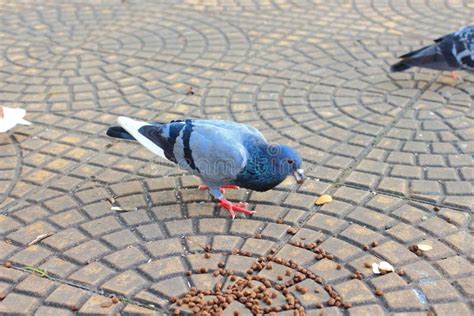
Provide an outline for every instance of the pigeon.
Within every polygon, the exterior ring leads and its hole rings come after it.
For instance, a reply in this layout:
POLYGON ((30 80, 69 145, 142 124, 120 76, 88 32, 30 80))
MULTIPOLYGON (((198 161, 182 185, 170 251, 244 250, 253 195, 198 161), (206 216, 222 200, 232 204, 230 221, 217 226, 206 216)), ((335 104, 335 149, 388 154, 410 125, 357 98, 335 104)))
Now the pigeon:
MULTIPOLYGON (((474 71, 474 25, 463 28, 456 32, 448 34, 435 40, 433 44, 408 53, 399 57, 403 59, 390 67, 392 72, 400 72, 408 69, 412 67, 419 67, 445 71, 465 70, 474 71)), ((453 78, 458 77, 453 72, 453 78)))
POLYGON ((248 214, 255 213, 245 208, 245 203, 233 204, 224 198, 224 188, 244 188, 257 191, 267 191, 278 185, 290 175, 294 176, 298 184, 302 184, 304 180, 304 172, 302 168, 302 159, 296 150, 284 144, 269 144, 261 133, 255 128, 247 125, 229 121, 219 120, 191 119, 175 120, 165 123, 139 121, 122 116, 117 119, 119 126, 109 127, 106 133, 110 137, 133 141, 137 141, 156 155, 175 163, 183 169, 201 178, 204 184, 198 189, 208 189, 212 196, 221 203, 218 205, 226 209, 234 219, 236 211, 248 214))
POLYGON ((0 106, 0 133, 3 133, 9 130, 18 124, 27 125, 31 125, 31 122, 24 119, 26 112, 24 109, 16 108, 12 108, 0 106))

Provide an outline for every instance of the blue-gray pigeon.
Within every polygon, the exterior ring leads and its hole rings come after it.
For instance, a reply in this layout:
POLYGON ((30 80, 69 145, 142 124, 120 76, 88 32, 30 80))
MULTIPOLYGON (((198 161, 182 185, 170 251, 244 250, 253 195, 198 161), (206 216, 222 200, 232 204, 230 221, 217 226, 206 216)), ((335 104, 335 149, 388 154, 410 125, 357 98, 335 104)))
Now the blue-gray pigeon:
POLYGON ((234 211, 250 214, 255 213, 244 208, 241 203, 233 204, 223 197, 224 188, 236 188, 241 187, 258 191, 267 191, 281 183, 288 175, 292 174, 300 185, 304 180, 304 174, 301 168, 302 160, 297 151, 287 145, 277 144, 269 144, 261 133, 256 129, 250 126, 234 122, 219 120, 209 120, 195 119, 175 120, 168 123, 146 122, 138 121, 125 117, 118 117, 119 126, 110 127, 107 131, 107 135, 116 138, 137 141, 153 153, 177 164, 183 169, 201 178, 204 184, 199 189, 208 189, 214 198, 220 201, 219 205, 228 210, 231 216, 235 217, 234 211))
MULTIPOLYGON (((406 70, 412 67, 419 67, 445 71, 465 70, 474 71, 474 25, 463 28, 456 32, 444 36, 435 40, 433 44, 411 52, 401 56, 402 60, 391 66, 391 72, 398 72, 406 70)), ((452 72, 453 78, 457 77, 452 72)))

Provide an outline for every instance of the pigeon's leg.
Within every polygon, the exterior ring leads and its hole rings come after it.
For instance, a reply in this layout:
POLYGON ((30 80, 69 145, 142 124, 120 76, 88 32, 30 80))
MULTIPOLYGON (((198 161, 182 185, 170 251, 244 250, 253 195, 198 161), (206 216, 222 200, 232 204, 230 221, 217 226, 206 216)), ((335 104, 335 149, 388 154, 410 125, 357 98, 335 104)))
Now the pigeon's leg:
MULTIPOLYGON (((235 185, 225 185, 219 188, 221 193, 225 193, 225 190, 223 189, 240 189, 240 187, 235 185)), ((206 185, 202 184, 198 186, 198 190, 207 190, 210 188, 206 185)))
POLYGON ((240 203, 234 204, 224 198, 219 198, 218 200, 220 201, 219 206, 220 206, 228 210, 228 211, 232 217, 233 220, 235 217, 235 212, 241 212, 247 214, 252 214, 256 212, 252 211, 251 211, 244 208, 241 205, 245 203, 240 203))
POLYGON ((452 79, 456 81, 459 80, 459 76, 456 71, 453 71, 449 74, 451 74, 452 79))

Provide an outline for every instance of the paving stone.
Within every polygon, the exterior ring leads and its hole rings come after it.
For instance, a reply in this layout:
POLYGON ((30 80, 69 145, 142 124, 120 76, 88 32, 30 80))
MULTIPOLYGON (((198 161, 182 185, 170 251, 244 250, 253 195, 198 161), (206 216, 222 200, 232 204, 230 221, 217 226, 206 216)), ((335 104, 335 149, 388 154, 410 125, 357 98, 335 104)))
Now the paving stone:
MULTIPOLYGON (((230 252, 234 249, 240 249, 239 245, 243 243, 244 239, 240 237, 235 236, 221 235, 223 236, 217 235, 219 236, 215 236, 214 235, 212 248, 217 251, 230 252)), ((286 229, 285 232, 286 234, 286 229)))
POLYGON ((151 289, 155 291, 163 294, 167 296, 168 297, 173 297, 171 296, 179 297, 186 293, 189 289, 183 277, 177 277, 162 281, 161 281, 152 286, 151 289))
POLYGON ((441 315, 449 315, 447 314, 453 313, 461 315, 468 315, 470 312, 470 308, 463 303, 459 302, 452 302, 454 303, 449 303, 433 304, 432 306, 435 313, 441 315))
POLYGON ((131 246, 121 250, 113 253, 105 257, 103 259, 120 271, 137 265, 144 262, 148 259, 139 249, 133 246, 131 246))
POLYGON ((64 278, 70 274, 74 271, 77 270, 77 266, 74 264, 63 259, 59 258, 55 256, 50 256, 44 263, 40 265, 40 268, 44 270, 48 273, 48 275, 57 277, 64 278))
POLYGON ((0 313, 11 314, 17 313, 22 314, 31 314, 39 302, 39 299, 30 296, 26 296, 21 294, 11 293, 6 296, 2 301, 0 305, 0 313))
POLYGON ((358 248, 346 242, 336 238, 330 237, 321 244, 320 248, 332 254, 340 260, 345 261, 349 261, 350 258, 355 256, 362 251, 358 248))
POLYGON ((437 265, 448 275, 451 277, 458 277, 462 275, 471 273, 474 271, 474 267, 467 261, 463 258, 459 256, 453 256, 448 258, 437 261, 437 265))
POLYGON ((74 307, 79 307, 86 299, 90 295, 87 291, 65 284, 60 284, 45 300, 45 302, 57 305, 66 307, 70 309, 74 307))
POLYGON ((6 242, 2 241, 0 241, 0 259, 5 259, 9 257, 10 255, 16 251, 17 247, 6 242))
POLYGON ((380 289, 384 291, 387 291, 393 289, 401 288, 406 286, 407 282, 403 279, 396 273, 388 273, 388 274, 376 276, 376 277, 370 280, 370 282, 376 289, 380 289))
POLYGON ((17 230, 7 236, 11 239, 25 245, 34 240, 37 236, 48 233, 54 232, 57 230, 49 224, 41 221, 36 222, 17 230))
POLYGON ((335 217, 329 216, 322 214, 317 213, 310 218, 310 219, 306 224, 309 228, 324 231, 331 233, 336 233, 343 230, 348 224, 346 221, 339 219, 335 217))
POLYGON ((11 268, 7 268, 2 265, 1 267, 0 265, 0 277, 1 279, 10 283, 18 283, 18 281, 27 276, 26 275, 26 274, 17 270, 11 268))
POLYGON ((92 261, 93 259, 98 258, 109 252, 109 250, 106 246, 99 242, 95 240, 90 240, 79 245, 64 252, 64 255, 80 263, 85 264, 92 261))
POLYGON ((142 288, 147 283, 141 276, 136 273, 132 271, 124 271, 124 272, 116 276, 102 285, 103 288, 109 291, 114 292, 120 295, 123 295, 129 297, 138 290, 142 288))
POLYGON ((33 275, 29 275, 29 276, 25 278, 22 282, 17 285, 16 290, 33 294, 35 296, 45 296, 49 292, 56 286, 53 281, 33 275))
POLYGON ((350 213, 347 217, 361 224, 371 227, 376 230, 380 230, 393 223, 395 221, 386 215, 361 207, 357 207, 354 211, 350 213))
POLYGON ((345 229, 340 235, 356 243, 360 246, 368 245, 373 242, 378 242, 384 238, 384 236, 372 230, 357 224, 352 224, 345 229))
POLYGON ((139 226, 137 230, 144 240, 151 240, 159 238, 163 238, 163 234, 159 225, 152 223, 154 224, 150 224, 139 226))
POLYGON ((44 249, 37 245, 33 245, 18 252, 8 259, 22 266, 36 266, 40 263, 51 254, 50 251, 44 249))
POLYGON ((353 303, 369 302, 374 301, 375 297, 363 282, 358 280, 352 280, 336 285, 335 288, 340 295, 343 300, 347 300, 353 303))
POLYGON ((181 243, 177 238, 172 238, 174 239, 165 239, 156 241, 148 242, 145 247, 146 247, 148 251, 152 254, 152 256, 156 258, 170 255, 171 254, 178 254, 182 252, 183 251, 181 243))
POLYGON ((454 225, 450 224, 444 220, 437 217, 433 217, 418 225, 422 228, 428 231, 434 235, 440 237, 447 235, 456 231, 456 227, 454 225))
POLYGON ((97 286, 101 283, 109 278, 113 275, 113 271, 100 263, 96 262, 92 262, 71 275, 69 279, 91 286, 97 286))
POLYGON ((263 225, 264 224, 257 221, 256 221, 248 219, 236 219, 232 221, 230 231, 233 234, 241 236, 253 236, 258 232, 260 231, 263 225))
POLYGON ((366 305, 353 307, 349 309, 349 315, 383 315, 385 314, 384 310, 378 305, 372 304, 370 305, 366 305))
POLYGON ((76 229, 70 228, 59 232, 43 240, 42 243, 43 243, 58 250, 59 251, 63 251, 72 246, 80 243, 87 239, 86 237, 76 229))
POLYGON ((247 238, 241 249, 243 251, 249 252, 255 255, 259 256, 263 256, 267 254, 271 248, 275 246, 275 243, 271 241, 261 239, 249 238, 247 238))
POLYGON ((415 259, 416 255, 409 251, 407 247, 405 247, 394 241, 389 241, 385 243, 374 248, 373 249, 376 253, 384 258, 393 265, 399 265, 404 262, 415 259))
POLYGON ((434 269, 431 265, 423 261, 419 261, 403 266, 404 267, 400 267, 405 271, 408 278, 414 281, 426 280, 430 280, 438 278, 440 274, 439 273, 438 271, 434 269))
POLYGON ((138 238, 130 231, 132 230, 124 230, 116 232, 115 232, 102 237, 102 239, 114 247, 118 249, 124 248, 124 247, 138 243, 138 238))
POLYGON ((158 313, 150 309, 149 309, 139 306, 131 304, 127 304, 123 310, 122 309, 122 313, 130 315, 157 315, 158 313))
POLYGON ((222 219, 215 218, 213 219, 202 219, 200 220, 198 225, 199 227, 199 231, 204 234, 213 233, 217 234, 226 232, 226 220, 222 219))
POLYGON ((237 273, 238 272, 245 274, 246 272, 251 266, 255 261, 255 258, 241 256, 235 255, 230 255, 226 263, 226 269, 231 270, 237 273))
POLYGON ((384 298, 387 302, 390 308, 397 309, 422 309, 424 306, 417 296, 414 290, 401 290, 397 291, 391 292, 384 294, 384 298))
POLYGON ((418 229, 415 228, 410 225, 404 224, 405 223, 400 223, 387 230, 387 233, 394 237, 396 239, 403 243, 408 243, 415 240, 418 240, 426 236, 426 234, 418 229))
POLYGON ((323 259, 308 267, 308 269, 317 275, 322 277, 326 282, 332 282, 336 280, 341 280, 346 279, 352 274, 346 269, 337 270, 337 263, 331 260, 323 259))
POLYGON ((312 280, 307 279, 299 283, 299 285, 307 289, 306 293, 303 294, 295 290, 296 286, 291 287, 290 290, 295 296, 301 304, 307 308, 314 307, 318 304, 323 304, 328 301, 330 297, 325 291, 323 287, 312 280), (319 292, 315 292, 315 288, 317 291, 319 292))
POLYGON ((339 189, 338 189, 334 195, 334 197, 338 198, 343 201, 352 202, 358 204, 362 203, 365 200, 370 196, 370 193, 365 191, 360 190, 347 187, 343 187, 339 189))
POLYGON ((118 223, 116 219, 111 216, 108 216, 103 218, 97 219, 93 221, 88 222, 80 226, 86 231, 93 236, 96 236, 111 232, 112 231, 120 228, 120 224, 118 223))
POLYGON ((176 273, 184 273, 185 269, 181 261, 178 257, 171 257, 169 258, 156 260, 141 265, 140 268, 145 274, 154 280, 160 279, 169 275, 176 273))
POLYGON ((78 312, 81 314, 93 314, 98 315, 110 314, 118 311, 124 306, 120 301, 117 305, 112 303, 110 298, 98 295, 93 295, 83 305, 78 312))
POLYGON ((57 315, 74 315, 74 313, 72 311, 64 309, 53 307, 41 306, 36 310, 35 315, 48 315, 52 316, 57 315))

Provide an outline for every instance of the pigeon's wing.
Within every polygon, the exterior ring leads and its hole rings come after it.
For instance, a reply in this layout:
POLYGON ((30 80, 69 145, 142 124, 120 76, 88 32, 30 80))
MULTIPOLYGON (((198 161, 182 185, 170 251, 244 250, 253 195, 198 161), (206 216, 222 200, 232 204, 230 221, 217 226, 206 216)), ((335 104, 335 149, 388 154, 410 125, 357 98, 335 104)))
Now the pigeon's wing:
MULTIPOLYGON (((231 131, 235 132, 239 135, 259 139, 262 141, 266 142, 266 140, 259 130, 249 125, 239 123, 230 121, 218 120, 210 120, 192 119, 193 124, 201 126, 202 125, 212 126, 217 127, 231 131)), ((190 120, 177 120, 171 122, 181 122, 188 121, 190 120)))
POLYGON ((451 47, 450 48, 452 53, 461 67, 474 72, 474 26, 469 26, 464 28, 453 34, 452 39, 451 47))
POLYGON ((177 139, 174 153, 178 160, 178 164, 185 169, 195 172, 201 176, 205 182, 218 183, 226 183, 236 179, 238 173, 245 167, 248 157, 248 153, 243 144, 248 135, 242 134, 238 131, 208 124, 200 124, 199 122, 189 121, 183 131, 182 137, 177 139))
POLYGON ((155 154, 174 162, 182 168, 202 177, 204 181, 215 183, 223 183, 233 180, 245 165, 247 158, 247 152, 242 143, 244 136, 237 131, 202 123, 207 121, 180 120, 167 123, 150 123, 137 121, 126 117, 119 117, 118 122, 131 136, 155 154))

